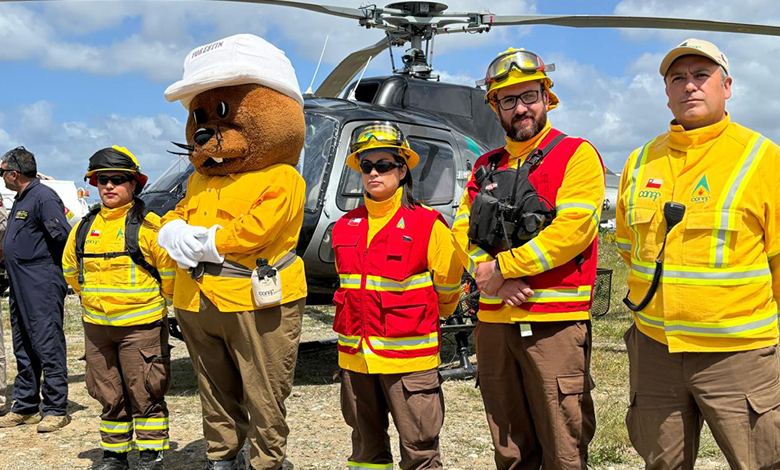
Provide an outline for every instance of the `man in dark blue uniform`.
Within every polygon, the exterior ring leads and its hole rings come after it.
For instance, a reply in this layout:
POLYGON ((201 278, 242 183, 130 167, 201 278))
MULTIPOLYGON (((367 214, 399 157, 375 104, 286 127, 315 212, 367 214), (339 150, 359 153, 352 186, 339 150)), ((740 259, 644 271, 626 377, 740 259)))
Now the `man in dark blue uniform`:
POLYGON ((67 378, 66 344, 63 330, 64 300, 67 290, 61 267, 62 255, 70 229, 62 201, 52 189, 42 184, 37 177, 37 166, 33 154, 21 146, 4 154, 0 160, 0 172, 7 188, 18 193, 8 216, 8 224, 3 247, 7 272, 10 280, 9 300, 14 352, 17 362, 18 374, 14 383, 12 411, 0 419, 0 428, 38 423, 37 432, 50 432, 61 428, 70 422, 66 412, 68 387, 67 378), (41 388, 41 374, 44 382, 41 388))

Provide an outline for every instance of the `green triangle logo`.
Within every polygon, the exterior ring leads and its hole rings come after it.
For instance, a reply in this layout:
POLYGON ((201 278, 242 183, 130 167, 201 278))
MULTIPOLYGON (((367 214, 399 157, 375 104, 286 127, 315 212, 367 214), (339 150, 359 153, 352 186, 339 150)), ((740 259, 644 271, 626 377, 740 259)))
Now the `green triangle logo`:
POLYGON ((705 173, 699 181, 694 190, 692 194, 695 196, 700 196, 709 195, 710 191, 707 178, 705 173))

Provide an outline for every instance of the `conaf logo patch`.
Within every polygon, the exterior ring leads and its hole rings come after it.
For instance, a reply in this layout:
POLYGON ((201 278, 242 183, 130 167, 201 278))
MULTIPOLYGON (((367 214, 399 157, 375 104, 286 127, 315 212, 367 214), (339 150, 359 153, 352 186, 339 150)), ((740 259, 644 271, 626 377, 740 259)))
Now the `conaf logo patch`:
POLYGON ((646 198, 651 199, 655 202, 660 195, 660 191, 644 190, 639 192, 638 197, 641 198, 646 198))
POLYGON ((708 201, 710 197, 710 190, 707 178, 705 173, 699 181, 692 193, 691 202, 696 203, 704 203, 708 201))

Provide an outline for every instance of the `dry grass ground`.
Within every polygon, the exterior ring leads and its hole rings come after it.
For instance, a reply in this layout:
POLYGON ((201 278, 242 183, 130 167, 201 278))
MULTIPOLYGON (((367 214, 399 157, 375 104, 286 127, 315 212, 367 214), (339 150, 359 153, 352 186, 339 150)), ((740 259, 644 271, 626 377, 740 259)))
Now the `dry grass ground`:
MULTIPOLYGON (((641 469, 641 462, 629 443, 624 422, 628 391, 628 365, 622 335, 632 320, 620 301, 624 293, 626 271, 607 235, 601 247, 600 266, 615 269, 612 292, 612 308, 608 316, 594 322, 593 374, 598 386, 594 393, 598 422, 596 435, 591 445, 591 463, 596 469, 641 469)), ((32 426, 0 430, 0 469, 87 469, 102 456, 98 446, 99 405, 87 395, 84 383, 83 340, 77 299, 71 296, 67 300, 66 329, 69 350, 70 396, 69 411, 74 419, 69 426, 56 433, 40 436, 32 426)), ((339 407, 339 387, 331 379, 337 363, 335 350, 300 355, 293 394, 287 402, 291 432, 286 469, 343 469, 350 451, 349 428, 344 424, 339 407)), ((472 379, 445 382, 446 420, 441 436, 441 447, 445 468, 452 470, 487 470, 492 468, 492 447, 480 395, 472 379)), ((166 455, 168 470, 201 469, 206 445, 202 438, 200 408, 194 374, 183 343, 172 339, 174 384, 168 398, 171 415, 171 450, 166 455)), ((303 341, 331 337, 332 307, 308 307, 304 321, 303 341)), ((728 468, 708 432, 702 442, 698 468, 709 470, 728 468)), ((2 303, 6 347, 9 363, 9 395, 16 370, 11 348, 6 299, 2 303)), ((451 357, 452 349, 445 349, 444 357, 451 357)), ((391 430, 394 442, 397 435, 391 430)), ((395 443, 394 454, 399 455, 395 443)))

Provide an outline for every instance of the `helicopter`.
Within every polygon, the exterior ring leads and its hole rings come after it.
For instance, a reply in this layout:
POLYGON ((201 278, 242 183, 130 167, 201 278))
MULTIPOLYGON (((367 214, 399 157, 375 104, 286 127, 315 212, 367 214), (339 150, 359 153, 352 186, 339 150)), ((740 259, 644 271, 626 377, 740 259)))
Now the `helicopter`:
MULTIPOLYGON (((288 1, 236 0, 298 8, 355 20, 363 27, 383 30, 386 36, 374 44, 350 54, 338 64, 317 89, 304 94, 304 111, 307 133, 298 169, 307 184, 305 214, 297 251, 306 265, 310 304, 329 304, 338 285, 330 234, 337 219, 364 202, 360 176, 344 164, 354 128, 373 121, 390 121, 398 124, 420 157, 420 163, 412 172, 417 199, 439 211, 451 225, 474 163, 481 154, 505 144, 505 134, 495 114, 484 102, 484 89, 440 82, 430 63, 435 37, 441 34, 468 33, 486 33, 496 26, 546 24, 563 26, 682 29, 780 35, 779 27, 685 19, 613 16, 531 15, 497 15, 487 12, 449 12, 446 4, 435 2, 413 1, 393 3, 383 8, 370 4, 359 9, 288 1), (390 51, 392 75, 355 79, 371 60, 386 49, 390 51), (410 45, 401 57, 401 66, 397 68, 392 47, 410 45)), ((454 333, 459 357, 459 367, 442 371, 445 377, 458 377, 473 374, 476 368, 469 361, 468 334, 475 327, 478 293, 471 279, 464 275, 464 292, 458 310, 442 327, 442 334, 454 333)), ((195 170, 187 161, 179 160, 141 194, 149 208, 161 215, 171 209, 185 195, 187 178, 195 170)), ((615 217, 619 177, 606 168, 606 193, 601 216, 603 222, 615 217)), ((608 312, 612 271, 599 268, 595 297, 604 296, 594 316, 608 312)), ((301 352, 335 345, 335 340, 301 344, 301 352)))

